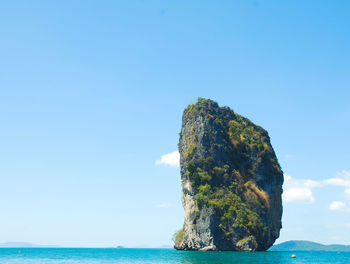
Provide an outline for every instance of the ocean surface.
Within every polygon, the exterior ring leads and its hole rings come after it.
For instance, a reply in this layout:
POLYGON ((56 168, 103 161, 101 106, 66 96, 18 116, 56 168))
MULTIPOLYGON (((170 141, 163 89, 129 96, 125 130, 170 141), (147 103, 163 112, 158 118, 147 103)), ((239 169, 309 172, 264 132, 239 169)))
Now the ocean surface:
POLYGON ((316 252, 318 251, 306 252, 299 251, 297 252, 198 252, 178 251, 171 249, 114 249, 110 248, 106 249, 74 248, 0 248, 0 264, 41 264, 45 263, 52 264, 111 264, 127 264, 131 263, 136 264, 153 264, 157 263, 162 264, 211 264, 218 263, 222 264, 229 263, 249 264, 270 263, 268 264, 289 263, 298 264, 305 263, 324 263, 341 264, 350 263, 350 252, 316 252), (296 258, 291 258, 292 253, 296 254, 296 258))

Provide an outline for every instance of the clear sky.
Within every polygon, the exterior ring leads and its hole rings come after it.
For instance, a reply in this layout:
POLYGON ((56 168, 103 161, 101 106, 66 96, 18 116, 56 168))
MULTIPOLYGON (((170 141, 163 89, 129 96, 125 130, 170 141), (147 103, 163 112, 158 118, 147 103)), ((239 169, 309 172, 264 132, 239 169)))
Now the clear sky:
POLYGON ((210 98, 230 107, 268 130, 280 163, 285 174, 283 228, 278 242, 294 239, 305 239, 325 243, 350 243, 350 32, 350 0, 289 1, 270 0, 194 1, 25 1, 7 0, 0 3, 0 242, 17 241, 68 246, 100 247, 120 245, 129 246, 153 246, 170 245, 173 232, 182 227, 184 214, 181 204, 181 190, 179 168, 176 164, 167 165, 173 156, 161 156, 176 151, 183 109, 198 97, 210 98))

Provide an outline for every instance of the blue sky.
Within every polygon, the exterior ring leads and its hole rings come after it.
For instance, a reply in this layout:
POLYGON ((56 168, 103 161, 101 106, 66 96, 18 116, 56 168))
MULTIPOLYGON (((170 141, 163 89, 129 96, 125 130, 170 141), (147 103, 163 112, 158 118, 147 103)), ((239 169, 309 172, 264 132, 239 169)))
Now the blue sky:
POLYGON ((158 246, 171 244, 172 233, 183 225, 179 166, 167 166, 169 155, 160 162, 162 155, 176 151, 181 124, 182 110, 198 97, 212 98, 267 129, 286 177, 283 224, 279 242, 292 239, 306 239, 326 243, 350 243, 350 102, 350 66, 349 1, 272 1, 146 1, 14 1, 0 2, 0 181, 0 242, 19 241, 67 246, 99 247, 120 245, 131 246, 158 246))

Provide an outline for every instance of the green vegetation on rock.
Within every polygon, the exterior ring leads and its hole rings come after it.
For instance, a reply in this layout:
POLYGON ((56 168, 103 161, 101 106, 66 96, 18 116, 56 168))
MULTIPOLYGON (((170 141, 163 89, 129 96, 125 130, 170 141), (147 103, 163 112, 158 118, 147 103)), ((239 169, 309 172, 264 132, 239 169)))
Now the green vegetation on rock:
POLYGON ((183 229, 179 229, 181 230, 176 231, 174 234, 172 239, 175 244, 182 244, 184 240, 184 234, 183 229))
MULTIPOLYGON (((218 167, 213 167, 215 164, 211 156, 196 166, 191 162, 187 163, 188 172, 187 170, 188 175, 192 182, 196 193, 195 195, 195 199, 199 207, 202 208, 213 207, 220 217, 221 223, 219 227, 225 234, 228 237, 232 235, 235 227, 247 227, 250 233, 256 236, 265 236, 266 228, 262 222, 258 214, 251 210, 250 207, 258 207, 265 208, 265 205, 260 202, 256 197, 259 195, 247 189, 246 194, 250 199, 248 204, 243 202, 239 194, 237 181, 235 180, 238 174, 240 173, 235 170, 230 170, 229 166, 227 165, 222 168, 218 167), (222 183, 218 184, 218 179, 223 179, 222 183), (225 183, 230 185, 226 186, 225 183)), ((260 193, 264 191, 260 190, 254 185, 260 193)))

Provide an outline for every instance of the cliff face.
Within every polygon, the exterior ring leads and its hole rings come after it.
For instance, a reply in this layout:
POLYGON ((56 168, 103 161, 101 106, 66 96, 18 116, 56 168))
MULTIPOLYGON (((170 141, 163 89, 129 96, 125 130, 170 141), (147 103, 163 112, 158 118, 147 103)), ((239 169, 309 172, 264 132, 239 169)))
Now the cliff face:
POLYGON ((282 206, 281 196, 282 192, 283 174, 271 144, 267 131, 254 124, 249 120, 237 114, 227 107, 219 107, 216 102, 200 98, 197 103, 188 106, 184 112, 182 122, 179 145, 182 188, 182 201, 185 211, 185 219, 183 229, 178 232, 175 238, 175 248, 185 250, 221 250, 248 251, 265 250, 269 248, 279 236, 281 226, 282 206))

